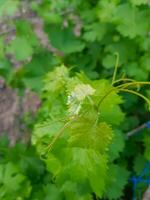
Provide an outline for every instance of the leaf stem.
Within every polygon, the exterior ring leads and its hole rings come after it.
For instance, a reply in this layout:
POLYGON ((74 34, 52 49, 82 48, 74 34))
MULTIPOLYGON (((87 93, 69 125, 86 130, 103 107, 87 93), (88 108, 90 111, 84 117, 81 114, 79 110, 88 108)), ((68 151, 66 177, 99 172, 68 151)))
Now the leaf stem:
POLYGON ((112 85, 113 85, 116 79, 117 72, 119 64, 119 53, 117 52, 115 53, 116 59, 115 67, 112 80, 112 85))
POLYGON ((146 101, 149 107, 149 111, 150 109, 150 100, 148 98, 141 94, 135 91, 127 89, 122 88, 118 90, 121 91, 127 92, 133 94, 134 94, 140 97, 146 101))
POLYGON ((126 81, 135 82, 135 80, 133 79, 126 78, 123 78, 119 79, 113 82, 115 83, 112 84, 116 84, 117 83, 126 81))
POLYGON ((68 128, 71 123, 75 120, 77 116, 74 117, 70 120, 67 122, 66 123, 58 132, 47 147, 45 148, 48 149, 48 152, 51 151, 52 148, 54 144, 61 136, 64 132, 65 129, 68 128))
MULTIPOLYGON (((118 91, 126 88, 130 86, 134 86, 138 85, 136 86, 143 85, 150 85, 150 82, 139 82, 137 81, 133 82, 120 84, 119 86, 114 87, 105 94, 100 100, 97 107, 98 107, 98 111, 101 104, 108 95, 109 97, 109 94, 116 90, 118 90, 118 91)), ((128 90, 131 91, 133 91, 133 93, 138 95, 139 96, 140 96, 145 99, 147 99, 146 102, 149 102, 148 98, 145 97, 144 96, 144 95, 141 94, 132 90, 128 90)))

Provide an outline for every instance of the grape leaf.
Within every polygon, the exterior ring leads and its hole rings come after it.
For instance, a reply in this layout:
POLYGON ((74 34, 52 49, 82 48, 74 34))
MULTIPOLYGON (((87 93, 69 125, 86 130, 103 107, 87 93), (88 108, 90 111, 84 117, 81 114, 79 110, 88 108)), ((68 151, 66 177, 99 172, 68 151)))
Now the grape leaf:
POLYGON ((80 84, 76 85, 74 89, 68 97, 68 99, 67 103, 70 115, 75 115, 79 113, 81 106, 83 102, 86 97, 89 98, 87 97, 91 98, 89 96, 94 94, 95 90, 90 85, 86 84, 80 84))
POLYGON ((30 40, 28 40, 24 37, 16 37, 15 39, 10 42, 8 47, 7 48, 7 53, 14 54, 14 55, 18 61, 27 59, 28 58, 31 56, 32 56, 33 52, 33 50, 32 46, 29 41, 30 40))
POLYGON ((25 195, 27 198, 30 193, 31 189, 29 182, 24 182, 26 181, 26 177, 18 171, 18 166, 17 166, 10 162, 6 163, 8 164, 2 165, 1 163, 0 168, 0 192, 1 190, 0 197, 2 199, 7 198, 9 199, 10 195, 12 200, 12 195, 14 196, 14 200, 16 195, 16 197, 20 195, 18 194, 21 190, 23 186, 24 188, 24 192, 22 192, 22 195, 25 195))
POLYGON ((91 24, 85 27, 85 32, 83 36, 84 39, 91 42, 98 40, 96 41, 101 41, 103 38, 106 32, 106 26, 102 24, 98 23, 93 23, 95 24, 91 24))
POLYGON ((138 6, 144 4, 148 4, 148 0, 130 0, 130 1, 133 5, 137 5, 138 6))
POLYGON ((116 59, 114 55, 106 55, 103 59, 103 66, 107 69, 109 69, 114 68, 116 60, 116 59))
POLYGON ((45 200, 49 200, 50 199, 55 200, 59 200, 63 199, 63 197, 61 193, 57 187, 53 184, 47 184, 44 188, 44 193, 46 194, 44 198, 42 199, 45 200))
POLYGON ((126 184, 127 184, 129 176, 129 172, 124 168, 114 164, 113 164, 109 166, 108 179, 108 183, 106 187, 107 187, 106 191, 107 191, 105 195, 107 195, 105 196, 111 200, 114 199, 116 199, 120 198, 123 194, 123 189, 125 185, 126 184))
POLYGON ((148 160, 150 160, 150 138, 148 135, 146 138, 145 136, 143 140, 145 148, 144 157, 148 160))
POLYGON ((122 152, 125 146, 124 137, 122 132, 118 130, 114 130, 114 135, 111 143, 109 147, 109 155, 110 161, 112 161, 119 157, 119 153, 122 152))
POLYGON ((17 11, 19 5, 19 1, 17 0, 12 0, 14 1, 10 0, 1 0, 0 5, 0 16, 2 16, 6 15, 11 16, 17 11))
POLYGON ((138 154, 135 159, 134 162, 134 171, 136 172, 137 176, 139 176, 143 170, 146 164, 146 160, 147 161, 143 156, 144 155, 138 154))
POLYGON ((127 36, 130 38, 134 38, 137 36, 142 36, 146 35, 146 34, 148 30, 149 24, 147 20, 146 20, 149 16, 149 15, 145 10, 145 13, 143 9, 143 11, 141 11, 137 8, 136 7, 132 7, 130 4, 126 3, 119 6, 118 7, 115 14, 114 20, 115 20, 117 24, 118 22, 117 29, 123 36, 127 36), (126 17, 127 16, 129 17, 126 17))
POLYGON ((98 196, 102 196, 105 186, 106 173, 107 169, 106 167, 107 163, 107 159, 106 157, 101 155, 95 151, 94 151, 91 149, 86 149, 74 147, 74 148, 65 149, 67 150, 66 157, 67 155, 67 159, 65 159, 67 163, 64 167, 64 169, 61 173, 59 178, 58 176, 58 179, 62 179, 63 175, 64 177, 68 177, 72 181, 78 182, 78 184, 84 180, 89 180, 90 185, 92 189, 98 196))
POLYGON ((116 8, 118 1, 116 0, 112 1, 106 0, 101 0, 100 2, 99 0, 98 10, 97 15, 98 13, 98 16, 102 22, 106 22, 104 23, 110 22, 112 21, 113 15, 116 10, 116 8))
POLYGON ((87 113, 85 117, 83 116, 77 120, 73 123, 70 129, 70 133, 71 133, 69 140, 69 145, 74 146, 94 149, 100 152, 100 153, 104 153, 107 149, 110 142, 112 138, 112 131, 110 127, 106 123, 102 122, 98 124, 93 124, 95 123, 94 119, 96 118, 93 116, 93 119, 86 116, 88 115, 87 113), (86 123, 86 127, 85 125, 86 123))
POLYGON ((77 52, 79 52, 83 50, 85 46, 83 42, 76 38, 71 31, 71 30, 64 28, 65 29, 60 29, 60 28, 56 26, 56 28, 54 25, 54 27, 48 30, 47 31, 49 38, 50 41, 54 47, 55 47, 61 51, 66 54, 77 52), (67 41, 66 39, 67 37, 67 41))

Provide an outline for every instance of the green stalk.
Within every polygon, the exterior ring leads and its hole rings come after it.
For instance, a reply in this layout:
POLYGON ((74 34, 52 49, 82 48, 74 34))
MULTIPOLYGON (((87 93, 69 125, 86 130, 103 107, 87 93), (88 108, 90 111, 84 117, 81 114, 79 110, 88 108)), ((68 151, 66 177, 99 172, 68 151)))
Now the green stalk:
POLYGON ((119 64, 119 53, 117 52, 115 53, 116 57, 116 60, 115 67, 112 80, 112 85, 113 85, 116 79, 117 72, 119 64))
POLYGON ((127 92, 138 96, 145 100, 145 101, 148 105, 149 107, 149 111, 150 109, 150 100, 146 97, 140 93, 137 92, 132 90, 126 89, 119 89, 119 91, 127 92))

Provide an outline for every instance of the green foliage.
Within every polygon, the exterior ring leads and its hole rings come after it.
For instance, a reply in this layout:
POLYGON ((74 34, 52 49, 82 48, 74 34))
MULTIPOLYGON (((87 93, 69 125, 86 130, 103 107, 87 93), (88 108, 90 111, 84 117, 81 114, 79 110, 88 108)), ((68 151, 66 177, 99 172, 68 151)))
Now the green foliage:
POLYGON ((144 155, 147 160, 150 160, 150 138, 148 137, 144 137, 144 142, 145 150, 144 155))
POLYGON ((39 158, 34 148, 21 143, 16 144, 14 147, 9 147, 8 144, 7 140, 5 138, 1 138, 0 146, 1 148, 0 171, 0 199, 5 200, 20 200, 29 199, 36 200, 34 199, 40 200, 44 195, 44 200, 49 194, 48 190, 47 192, 47 187, 49 187, 49 183, 46 177, 48 178, 46 170, 44 165, 40 159, 39 158))
POLYGON ((66 54, 74 53, 75 52, 79 52, 83 50, 85 45, 73 35, 72 31, 68 29, 62 29, 58 26, 59 27, 55 26, 57 27, 53 26, 55 27, 51 27, 51 30, 48 30, 48 35, 53 46, 60 50, 61 51, 66 54), (67 37, 67 41, 66 39, 67 37))
POLYGON ((134 170, 138 176, 142 173, 141 172, 144 168, 147 160, 140 154, 138 155, 137 156, 134 161, 134 170))
POLYGON ((134 38, 137 36, 145 36, 148 31, 149 23, 146 19, 145 21, 143 20, 150 16, 149 15, 149 12, 147 12, 147 9, 141 11, 137 8, 127 3, 119 6, 118 7, 116 11, 116 15, 115 15, 114 19, 117 23, 117 29, 123 36, 127 36, 130 38, 134 38), (128 15, 128 17, 125 16, 128 15))
POLYGON ((8 49, 7 53, 11 53, 15 54, 16 59, 19 60, 23 60, 27 58, 32 55, 33 51, 32 48, 29 44, 25 38, 18 37, 14 40, 13 40, 8 48, 8 49), (21 49, 17 47, 21 44, 21 49))
MULTIPOLYGON (((149 120, 149 114, 145 105, 140 99, 128 93, 138 93, 142 85, 133 81, 135 90, 133 92, 133 86, 118 89, 117 85, 129 83, 122 80, 114 84, 110 83, 116 61, 115 53, 119 53, 119 64, 117 76, 123 79, 127 77, 139 81, 149 81, 150 73, 150 62, 149 55, 150 45, 149 30, 150 24, 149 20, 150 16, 149 0, 130 0, 126 1, 116 0, 102 0, 98 1, 88 0, 64 0, 52 1, 46 0, 38 1, 0 0, 0 21, 6 25, 7 30, 0 33, 0 76, 4 77, 9 85, 17 89, 22 94, 25 89, 33 89, 41 95, 42 105, 37 115, 37 120, 32 138, 32 143, 37 146, 38 156, 32 148, 27 149, 24 145, 17 145, 12 149, 5 152, 0 160, 1 181, 0 188, 2 200, 16 199, 45 200, 52 199, 57 200, 90 200, 97 197, 112 199, 132 199, 123 195, 124 188, 130 192, 131 185, 126 186, 130 170, 130 175, 134 172, 138 175, 150 157, 150 142, 149 131, 142 131, 139 135, 126 139, 125 134, 139 125, 149 120), (15 191, 10 188, 8 182, 15 186, 15 191), (37 32, 36 21, 40 21, 38 25, 39 36, 37 32), (67 67, 62 66, 58 68, 63 62, 67 67), (5 173, 9 174, 5 180, 5 173), (128 92, 119 94, 117 92, 128 92)), ((140 191, 144 192, 146 186, 141 184, 140 191)), ((147 92, 148 102, 150 95, 146 87, 147 92)))
POLYGON ((19 1, 18 0, 14 0, 13 2, 10 0, 2 0, 0 3, 0 16, 7 15, 9 16, 13 15, 18 8, 19 4, 19 1))
MULTIPOLYGON (((74 183, 73 196, 77 196, 81 198, 80 189, 82 192, 82 187, 87 188, 84 195, 90 195, 92 191, 101 198, 106 190, 108 175, 109 172, 118 182, 118 177, 112 171, 108 172, 109 166, 109 162, 119 156, 119 152, 122 151, 123 145, 121 133, 113 132, 111 126, 112 125, 118 125, 123 119, 121 110, 119 110, 119 105, 122 101, 115 91, 106 96, 106 95, 113 87, 105 80, 90 81, 89 79, 82 74, 78 74, 70 78, 68 69, 62 66, 47 74, 45 81, 45 84, 42 96, 45 100, 42 105, 40 113, 44 115, 46 111, 51 114, 42 122, 40 118, 38 125, 36 124, 32 140, 33 144, 37 146, 37 151, 43 156, 48 170, 55 178, 55 184, 59 186, 60 190, 61 191, 69 180, 72 185, 74 183), (116 121, 110 117, 106 117, 112 115, 111 107, 115 107, 115 109, 119 111, 114 115, 116 121), (99 110, 98 108, 99 102, 105 97, 104 101, 101 104, 99 110), (114 137, 113 144, 109 145, 114 137), (119 140, 120 144, 115 147, 115 146, 119 140), (61 111, 57 110, 56 105, 61 111), (49 97, 53 95, 53 99, 49 97)), ((114 196, 109 194, 110 199, 118 197, 122 195, 122 189, 127 181, 128 173, 124 168, 125 171, 121 181, 114 189, 114 196)), ((68 192, 72 192, 72 188, 68 188, 68 192)), ((63 191, 67 200, 66 190, 63 191)))
POLYGON ((107 188, 106 197, 109 199, 117 199, 121 196, 123 195, 122 190, 123 187, 127 184, 129 176, 129 172, 124 168, 116 165, 114 164, 113 163, 110 167, 109 165, 108 178, 109 176, 108 181, 106 188, 107 188))
POLYGON ((110 153, 109 159, 111 160, 109 161, 112 161, 118 158, 120 153, 124 150, 125 144, 125 140, 124 136, 121 131, 117 130, 115 130, 115 136, 111 144, 110 145, 109 149, 110 149, 109 153, 110 153))

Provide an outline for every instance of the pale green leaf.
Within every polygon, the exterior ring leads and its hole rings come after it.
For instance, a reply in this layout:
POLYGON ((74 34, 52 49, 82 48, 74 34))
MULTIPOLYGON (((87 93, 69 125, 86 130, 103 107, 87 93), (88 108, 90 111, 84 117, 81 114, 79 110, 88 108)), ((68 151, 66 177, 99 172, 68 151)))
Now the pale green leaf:
POLYGON ((148 4, 149 3, 148 0, 130 0, 130 2, 134 5, 138 6, 144 4, 148 4))
POLYGON ((24 37, 16 37, 15 39, 10 42, 7 48, 7 53, 13 54, 18 61, 24 60, 30 57, 30 55, 31 57, 33 53, 33 49, 32 45, 31 45, 29 40, 28 40, 24 37))
POLYGON ((17 0, 1 0, 0 3, 0 16, 9 15, 7 16, 12 16, 17 10, 19 5, 19 1, 17 0))
POLYGON ((71 115, 75 115, 78 114, 81 108, 81 106, 83 102, 86 97, 88 98, 90 96, 94 94, 95 91, 96 90, 89 85, 87 84, 79 84, 77 85, 76 85, 72 92, 70 93, 72 94, 69 94, 67 103, 69 111, 69 112, 71 115))
POLYGON ((103 66, 107 69, 109 69, 114 68, 116 61, 115 55, 106 55, 103 59, 102 64, 103 62, 103 66))

